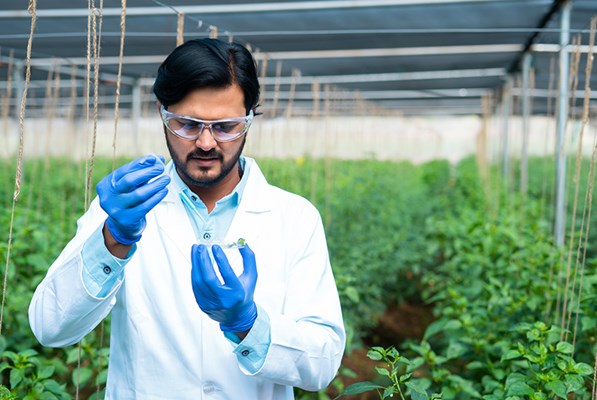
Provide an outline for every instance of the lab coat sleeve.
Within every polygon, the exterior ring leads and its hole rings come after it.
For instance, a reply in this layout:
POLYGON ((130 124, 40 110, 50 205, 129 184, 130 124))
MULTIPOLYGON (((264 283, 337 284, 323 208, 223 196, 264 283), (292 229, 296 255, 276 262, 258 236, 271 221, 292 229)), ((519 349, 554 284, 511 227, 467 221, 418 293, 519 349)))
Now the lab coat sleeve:
POLYGON ((50 267, 46 276, 38 286, 34 294, 29 307, 29 320, 32 331, 42 345, 52 347, 61 347, 70 345, 78 342, 98 325, 109 313, 116 301, 115 296, 122 283, 121 278, 106 296, 99 297, 89 292, 86 287, 82 276, 83 268, 82 249, 86 242, 104 223, 106 215, 99 205, 97 198, 91 204, 89 209, 78 221, 77 233, 50 267))
POLYGON ((268 310, 271 332, 271 342, 265 362, 262 367, 255 375, 281 384, 298 387, 306 390, 315 391, 325 388, 335 376, 340 365, 345 345, 345 333, 338 294, 330 264, 324 230, 319 214, 314 209, 299 218, 300 223, 313 228, 305 230, 301 227, 297 232, 305 232, 289 241, 290 246, 295 245, 293 263, 288 276, 284 310, 281 314, 268 310))

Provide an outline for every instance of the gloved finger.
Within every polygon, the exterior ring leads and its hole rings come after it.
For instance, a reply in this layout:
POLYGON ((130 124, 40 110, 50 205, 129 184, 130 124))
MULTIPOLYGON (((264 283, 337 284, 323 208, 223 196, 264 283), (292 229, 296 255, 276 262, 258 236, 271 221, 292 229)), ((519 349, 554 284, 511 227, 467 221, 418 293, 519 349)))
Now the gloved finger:
MULTIPOLYGON (((170 176, 162 175, 159 178, 152 182, 139 187, 128 193, 121 193, 117 195, 117 200, 109 207, 115 211, 122 210, 129 210, 133 208, 144 204, 157 193, 165 189, 164 196, 167 194, 167 186, 170 180, 170 176)), ((155 206, 156 203, 148 207, 145 213, 155 206)))
MULTIPOLYGON (((170 177, 166 175, 161 175, 156 180, 136 188, 131 192, 120 195, 122 203, 127 205, 128 207, 132 207, 146 203, 157 193, 165 189, 167 194, 167 186, 170 182, 170 177)), ((149 208, 153 208, 156 203, 149 208)))
POLYGON ((217 296, 222 285, 216 274, 207 250, 206 245, 193 245, 191 250, 192 270, 192 277, 193 283, 205 288, 209 290, 213 294, 217 296))
MULTIPOLYGON (((120 180, 124 176, 139 169, 143 169, 156 164, 160 164, 161 159, 153 154, 150 154, 134 160, 116 169, 113 173, 114 177, 113 179, 116 181, 120 180)), ((162 161, 161 164, 165 164, 162 161)))
POLYGON ((126 174, 117 179, 116 171, 114 171, 112 181, 115 190, 120 193, 124 193, 129 192, 138 187, 146 183, 153 178, 163 174, 165 168, 163 164, 158 162, 158 163, 147 166, 141 169, 137 169, 126 174))
POLYGON ((254 287, 256 283, 258 275, 256 265, 256 261, 254 253, 247 243, 245 246, 239 249, 243 260, 243 272, 240 277, 241 281, 249 283, 250 285, 254 287))
POLYGON ((138 215, 142 218, 162 200, 168 193, 168 189, 165 187, 150 195, 152 196, 140 203, 125 209, 124 210, 127 214, 132 215, 138 215))
POLYGON ((226 285, 233 290, 242 289, 242 286, 238 278, 231 267, 227 258, 224 252, 219 245, 212 245, 212 251, 213 255, 223 279, 226 285))

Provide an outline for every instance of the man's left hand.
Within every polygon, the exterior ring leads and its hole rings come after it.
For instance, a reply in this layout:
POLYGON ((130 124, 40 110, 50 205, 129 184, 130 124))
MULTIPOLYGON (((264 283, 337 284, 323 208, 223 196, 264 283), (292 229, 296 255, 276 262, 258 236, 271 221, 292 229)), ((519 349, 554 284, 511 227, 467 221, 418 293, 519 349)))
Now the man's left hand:
POLYGON ((191 252, 192 267, 191 276, 192 287, 196 301, 200 308, 204 312, 214 320, 220 323, 220 329, 225 332, 240 333, 250 331, 257 317, 257 309, 253 300, 253 296, 257 280, 257 273, 254 252, 246 245, 239 250, 243 259, 243 273, 237 277, 230 265, 226 256, 220 246, 212 245, 212 252, 224 282, 223 285, 216 274, 207 249, 206 245, 193 245, 191 252))

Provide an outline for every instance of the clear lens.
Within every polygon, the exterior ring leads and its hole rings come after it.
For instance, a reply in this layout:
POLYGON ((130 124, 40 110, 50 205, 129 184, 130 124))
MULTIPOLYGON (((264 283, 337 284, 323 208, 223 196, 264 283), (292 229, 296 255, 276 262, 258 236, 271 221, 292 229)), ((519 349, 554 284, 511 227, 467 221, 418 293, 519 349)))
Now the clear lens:
POLYGON ((164 123, 170 131, 180 137, 191 140, 196 140, 200 135, 204 128, 208 127, 213 137, 217 141, 222 142, 234 140, 247 132, 251 124, 253 116, 252 110, 248 116, 215 121, 204 121, 188 117, 181 116, 167 111, 162 107, 162 116, 164 123))

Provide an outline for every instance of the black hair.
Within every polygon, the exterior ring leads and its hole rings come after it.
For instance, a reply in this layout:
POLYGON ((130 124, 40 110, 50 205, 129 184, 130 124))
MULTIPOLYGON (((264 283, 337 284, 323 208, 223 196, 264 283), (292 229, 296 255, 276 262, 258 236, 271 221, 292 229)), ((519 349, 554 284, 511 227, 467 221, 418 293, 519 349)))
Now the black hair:
POLYGON ((244 93, 244 103, 247 113, 258 106, 259 94, 260 90, 255 61, 249 51, 242 45, 221 40, 205 38, 190 40, 177 47, 163 62, 158 69, 157 76, 153 86, 153 91, 157 98, 166 108, 183 100, 191 91, 201 88, 224 88, 237 83, 244 93))

